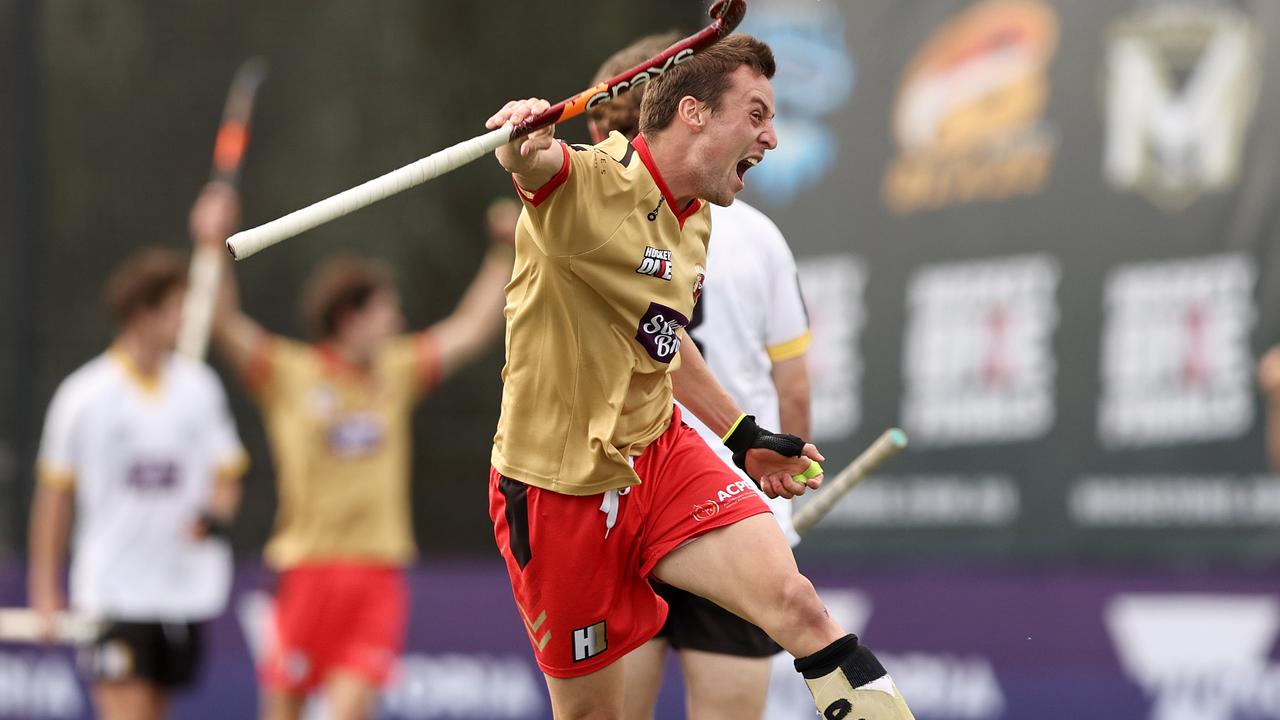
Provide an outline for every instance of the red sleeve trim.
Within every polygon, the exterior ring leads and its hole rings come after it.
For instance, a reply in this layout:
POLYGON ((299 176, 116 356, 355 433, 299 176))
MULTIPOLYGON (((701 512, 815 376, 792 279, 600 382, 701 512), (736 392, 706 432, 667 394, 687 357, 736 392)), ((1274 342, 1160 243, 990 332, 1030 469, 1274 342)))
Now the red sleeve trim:
POLYGON ((244 383, 251 392, 256 394, 261 392, 266 386, 271 377, 273 368, 274 342, 271 336, 264 333, 254 348, 249 361, 245 366, 242 374, 244 383))
POLYGON ((417 379, 420 392, 425 392, 433 390, 440 385, 442 378, 442 366, 439 345, 434 332, 427 330, 419 333, 416 344, 417 352, 417 379))
POLYGON ((532 206, 536 207, 546 200, 549 195, 566 181, 570 172, 570 163, 569 150, 566 144, 561 141, 560 145, 563 152, 563 159, 561 168, 555 176, 535 191, 531 192, 519 186, 512 175, 512 181, 521 197, 532 206))

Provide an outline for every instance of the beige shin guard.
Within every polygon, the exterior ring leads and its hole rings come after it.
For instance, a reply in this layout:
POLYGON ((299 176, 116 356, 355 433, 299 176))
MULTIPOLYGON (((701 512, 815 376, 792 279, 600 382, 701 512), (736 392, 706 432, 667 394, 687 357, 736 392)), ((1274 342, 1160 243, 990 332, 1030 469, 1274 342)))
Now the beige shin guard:
POLYGON ((813 696, 820 715, 825 720, 914 720, 914 717, 890 677, 886 675, 872 682, 857 688, 852 687, 842 670, 838 668, 826 675, 818 678, 805 680, 813 696))

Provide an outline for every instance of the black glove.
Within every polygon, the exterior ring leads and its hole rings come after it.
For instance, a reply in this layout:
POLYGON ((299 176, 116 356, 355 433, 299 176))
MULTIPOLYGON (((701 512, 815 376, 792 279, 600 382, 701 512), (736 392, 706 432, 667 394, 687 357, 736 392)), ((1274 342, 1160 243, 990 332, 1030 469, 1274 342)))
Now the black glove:
POLYGON ((732 461, 758 485, 759 481, 748 472, 745 464, 748 450, 757 448, 769 450, 787 457, 800 457, 806 442, 797 436, 783 433, 773 433, 761 428, 756 424, 754 416, 744 414, 723 442, 732 452, 732 461))
POLYGON ((212 538, 217 538, 225 540, 229 539, 230 533, 230 523, 226 521, 221 520, 209 513, 207 512, 201 514, 196 522, 203 532, 205 537, 212 538))

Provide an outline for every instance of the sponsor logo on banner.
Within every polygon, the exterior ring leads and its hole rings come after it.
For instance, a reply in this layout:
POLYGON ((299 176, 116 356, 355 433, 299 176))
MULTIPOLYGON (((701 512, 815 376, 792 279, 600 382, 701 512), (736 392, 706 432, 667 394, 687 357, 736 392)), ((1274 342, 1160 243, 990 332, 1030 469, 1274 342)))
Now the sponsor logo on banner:
POLYGON ((811 392, 812 439, 816 442, 839 440, 850 437, 857 429, 860 419, 860 393, 863 365, 860 349, 860 339, 866 316, 864 293, 867 277, 865 264, 849 255, 826 255, 797 260, 797 269, 810 322, 812 342, 806 358, 810 374, 811 392))
MULTIPOLYGON (((951 720, 998 720, 1005 717, 1006 701, 992 662, 986 656, 915 652, 891 653, 877 647, 876 656, 890 670, 895 682, 917 717, 944 718, 951 720)), ((811 696, 801 676, 794 670, 792 658, 783 653, 774 658, 764 716, 770 720, 812 720, 814 712, 811 696)), ((818 588, 818 592, 832 617, 850 632, 862 636, 872 615, 873 601, 868 595, 855 591, 818 588)))
POLYGON ((788 206, 797 194, 814 186, 836 166, 839 155, 840 134, 827 124, 827 117, 846 104, 852 94, 856 76, 854 59, 845 39, 847 23, 841 10, 842 2, 797 2, 785 0, 752 0, 750 11, 744 20, 741 30, 757 37, 771 46, 777 63, 774 87, 777 116, 773 123, 779 139, 778 148, 768 152, 765 161, 751 171, 748 186, 763 203, 788 206))
POLYGON ((1082 526, 1155 528, 1182 527, 1259 527, 1280 525, 1280 480, 1272 476, 1245 477, 1185 475, 1086 476, 1077 480, 1069 490, 1068 507, 1073 522, 1082 526))
POLYGON ((1002 527, 1010 525, 1018 518, 1020 507, 1019 487, 1012 477, 1005 475, 953 475, 885 476, 873 475, 834 507, 822 521, 827 528, 915 527, 1002 527))
POLYGON ((1227 439, 1240 436, 1252 426, 1254 409, 1250 336, 1255 318, 1252 296, 1256 274, 1251 258, 1241 255, 1223 255, 1202 258, 1134 264, 1116 269, 1107 280, 1101 364, 1102 390, 1098 412, 1098 433, 1103 444, 1110 447, 1132 447, 1227 439))
POLYGON ((1104 83, 1106 128, 1104 171, 1109 181, 1118 189, 1138 191, 1166 210, 1181 210, 1205 192, 1226 190, 1235 184, 1239 174, 1247 128, 1255 111, 1260 81, 1260 39, 1251 18, 1232 5, 1207 0, 1166 2, 1148 3, 1112 25, 1108 34, 1104 83))
POLYGON ((86 697, 78 681, 75 664, 70 653, 55 651, 26 649, 22 651, 0 651, 0 716, 36 720, 67 720, 83 717, 88 705, 86 697))
POLYGON ((899 150, 884 174, 883 199, 892 211, 904 214, 977 202, 1039 194, 1046 183, 1056 152, 1057 136, 1044 117, 1050 93, 1048 71, 1058 45, 1059 21, 1052 7, 1040 0, 986 0, 976 3, 946 23, 923 46, 903 73, 892 119, 892 132, 899 150))
MULTIPOLYGON (((381 713, 390 719, 441 720, 522 720, 545 717, 548 712, 544 679, 524 649, 519 653, 406 653, 399 658, 390 681, 380 692, 381 713)), ((240 594, 235 606, 236 616, 252 658, 261 663, 274 635, 274 605, 270 594, 255 590, 240 594)), ((307 704, 306 719, 326 717, 324 700, 315 697, 307 704)), ((68 666, 67 673, 74 684, 74 673, 68 666)), ((0 674, 5 669, 0 654, 0 674)), ((64 717, 79 717, 78 711, 64 717)), ((47 715, 61 719, 65 715, 47 715)), ((33 713, 30 717, 47 717, 33 713)))
POLYGON ((914 445, 937 446, 1028 440, 1042 437, 1054 424, 1054 379, 1056 367, 1050 342, 1059 317, 1055 297, 1060 272, 1056 260, 1045 254, 927 266, 913 274, 907 289, 908 324, 904 339, 904 369, 905 394, 902 403, 902 421, 914 445))
POLYGON ((1149 720, 1227 720, 1280 717, 1280 665, 1269 658, 1280 629, 1280 600, 1267 595, 1186 594, 1128 594, 1115 597, 1105 610, 1106 625, 1125 673, 1146 692, 1152 701, 1149 720))

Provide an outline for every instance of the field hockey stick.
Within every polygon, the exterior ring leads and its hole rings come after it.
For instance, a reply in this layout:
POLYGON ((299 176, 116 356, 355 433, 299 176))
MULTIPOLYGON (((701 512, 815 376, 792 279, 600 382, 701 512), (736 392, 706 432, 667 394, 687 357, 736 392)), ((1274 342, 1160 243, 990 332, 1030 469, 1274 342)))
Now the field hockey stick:
MULTIPOLYGON (((255 57, 243 63, 235 73, 229 90, 215 143, 210 180, 237 187, 245 151, 248 145, 250 122, 257 93, 266 76, 267 66, 263 58, 255 57)), ((189 271, 187 292, 184 300, 183 319, 178 338, 178 351, 190 357, 202 359, 206 353, 223 262, 216 247, 201 245, 194 250, 189 271)))
POLYGON ((349 213, 448 173, 494 151, 504 145, 537 130, 572 118, 627 91, 631 87, 651 80, 673 66, 683 62, 731 32, 740 22, 746 10, 745 0, 719 0, 711 8, 712 23, 697 33, 674 44, 656 56, 551 107, 544 112, 513 126, 503 126, 435 153, 410 164, 260 226, 237 233, 227 240, 228 251, 239 261, 270 246, 349 213))
POLYGON ((844 496, 866 478, 872 471, 907 446, 907 435, 897 427, 887 430, 869 447, 858 456, 830 482, 825 484, 816 496, 797 510, 792 519, 796 532, 802 536, 831 511, 844 496))
POLYGON ((86 615, 70 611, 59 612, 54 615, 51 632, 46 634, 46 626, 41 616, 34 609, 23 607, 0 608, 0 642, 21 643, 31 644, 49 642, 64 644, 84 644, 96 640, 102 623, 86 615))

